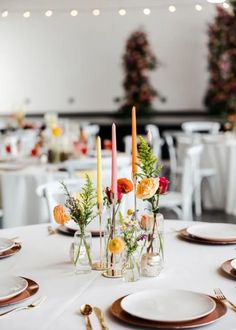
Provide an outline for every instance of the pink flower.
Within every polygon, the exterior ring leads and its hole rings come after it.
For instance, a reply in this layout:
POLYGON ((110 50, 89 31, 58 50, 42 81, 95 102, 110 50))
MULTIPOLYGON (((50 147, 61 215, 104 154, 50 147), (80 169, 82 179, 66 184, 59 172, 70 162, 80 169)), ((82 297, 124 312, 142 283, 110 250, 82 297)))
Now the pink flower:
POLYGON ((159 180, 159 188, 160 194, 165 194, 168 188, 169 182, 168 178, 167 180, 166 177, 160 177, 159 180))
MULTIPOLYGON (((107 187, 105 190, 105 192, 107 196, 107 198, 110 204, 112 204, 112 193, 111 188, 107 187)), ((118 185, 117 190, 117 202, 120 203, 122 199, 123 196, 122 191, 122 190, 118 185)))

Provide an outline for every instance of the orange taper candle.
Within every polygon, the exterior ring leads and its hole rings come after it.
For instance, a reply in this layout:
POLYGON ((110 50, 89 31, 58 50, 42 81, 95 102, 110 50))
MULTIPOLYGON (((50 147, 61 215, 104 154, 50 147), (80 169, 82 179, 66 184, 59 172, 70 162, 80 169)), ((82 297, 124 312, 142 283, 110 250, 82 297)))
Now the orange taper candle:
POLYGON ((135 106, 133 106, 132 111, 132 172, 133 176, 136 175, 137 171, 137 135, 136 118, 136 110, 135 106))

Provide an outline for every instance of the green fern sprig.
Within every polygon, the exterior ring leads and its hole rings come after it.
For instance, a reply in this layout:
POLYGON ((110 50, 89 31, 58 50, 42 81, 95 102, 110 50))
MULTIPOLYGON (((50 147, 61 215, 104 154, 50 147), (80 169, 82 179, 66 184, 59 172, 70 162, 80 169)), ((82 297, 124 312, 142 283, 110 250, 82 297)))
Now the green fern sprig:
POLYGON ((159 174, 162 168, 162 166, 158 164, 158 158, 153 154, 152 150, 148 144, 142 136, 139 136, 140 144, 138 148, 139 153, 138 154, 138 162, 137 164, 141 170, 141 173, 138 174, 138 176, 143 177, 157 177, 159 174))

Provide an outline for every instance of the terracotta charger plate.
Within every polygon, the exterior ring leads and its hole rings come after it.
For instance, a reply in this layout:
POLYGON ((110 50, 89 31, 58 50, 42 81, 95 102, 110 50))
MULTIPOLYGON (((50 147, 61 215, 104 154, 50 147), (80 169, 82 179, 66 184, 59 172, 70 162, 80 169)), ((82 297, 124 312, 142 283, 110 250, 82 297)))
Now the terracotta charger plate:
POLYGON ((235 279, 236 279, 236 270, 232 267, 231 262, 234 259, 231 259, 226 261, 221 265, 221 269, 228 275, 235 279))
POLYGON ((15 254, 21 250, 21 244, 19 243, 15 243, 15 245, 11 248, 1 253, 0 254, 0 258, 4 258, 9 257, 15 254))
POLYGON ((124 297, 120 298, 114 302, 110 308, 110 311, 113 316, 126 323, 134 325, 140 327, 144 327, 156 329, 170 329, 168 330, 177 329, 183 329, 194 328, 204 326, 212 323, 219 319, 225 315, 227 311, 227 307, 220 301, 215 298, 210 296, 215 302, 216 306, 214 310, 209 314, 201 318, 183 322, 169 322, 151 321, 136 317, 129 314, 123 310, 121 306, 121 302, 124 297))
POLYGON ((28 285, 25 290, 21 293, 17 295, 12 298, 1 301, 0 302, 0 308, 14 304, 20 303, 28 299, 38 292, 39 288, 39 285, 34 281, 30 279, 22 277, 28 282, 28 285))
POLYGON ((225 240, 227 241, 210 240, 204 239, 191 235, 187 232, 187 228, 184 228, 178 232, 178 235, 179 237, 192 242, 204 244, 221 245, 236 244, 236 240, 225 240))
MULTIPOLYGON (((75 232, 76 231, 63 225, 62 225, 57 228, 58 232, 60 232, 62 234, 70 236, 74 236, 75 232)), ((92 237, 99 237, 99 231, 93 231, 91 230, 92 237)))

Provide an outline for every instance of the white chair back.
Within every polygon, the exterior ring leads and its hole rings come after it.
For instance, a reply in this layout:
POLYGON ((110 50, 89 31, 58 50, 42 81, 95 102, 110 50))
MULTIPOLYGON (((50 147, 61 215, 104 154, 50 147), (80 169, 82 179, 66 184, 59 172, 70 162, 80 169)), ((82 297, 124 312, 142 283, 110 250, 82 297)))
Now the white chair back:
POLYGON ((182 190, 181 188, 183 204, 182 205, 183 219, 186 220, 192 220, 193 216, 192 215, 192 208, 193 194, 196 187, 197 181, 199 178, 199 171, 201 156, 203 150, 203 146, 202 145, 199 145, 191 147, 186 151, 186 155, 185 157, 183 166, 182 185, 182 190))
POLYGON ((204 132, 212 134, 216 134, 219 133, 220 128, 220 124, 218 122, 202 121, 198 121, 194 122, 184 122, 181 127, 183 131, 189 134, 196 132, 204 132))
POLYGON ((157 159, 161 159, 161 149, 163 144, 163 140, 160 135, 159 129, 156 125, 150 124, 145 126, 145 130, 147 133, 150 132, 152 137, 152 143, 153 153, 159 158, 157 159))
POLYGON ((95 139, 98 134, 100 129, 99 125, 93 124, 95 125, 88 125, 83 127, 83 130, 86 134, 88 138, 88 150, 94 150, 95 148, 95 139))

